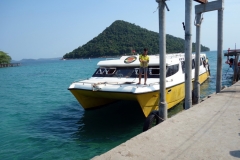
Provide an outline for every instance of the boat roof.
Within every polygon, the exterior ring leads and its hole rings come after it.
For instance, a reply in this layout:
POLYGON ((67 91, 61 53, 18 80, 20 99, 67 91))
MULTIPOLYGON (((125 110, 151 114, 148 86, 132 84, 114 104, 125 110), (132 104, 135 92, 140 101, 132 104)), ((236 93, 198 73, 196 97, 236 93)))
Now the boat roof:
MULTIPOLYGON (((132 67, 139 66, 140 64, 139 59, 139 55, 131 55, 127 56, 122 56, 121 58, 117 59, 108 59, 98 62, 98 64, 96 64, 100 67, 132 67)), ((169 66, 180 63, 178 62, 180 61, 184 61, 185 59, 185 54, 183 53, 174 53, 170 54, 166 54, 166 65, 169 66)), ((159 55, 148 55, 149 57, 149 66, 159 66, 159 55)), ((200 53, 201 57, 206 57, 206 55, 205 54, 201 54, 200 53)), ((192 54, 192 58, 196 57, 195 56, 195 54, 192 54)))

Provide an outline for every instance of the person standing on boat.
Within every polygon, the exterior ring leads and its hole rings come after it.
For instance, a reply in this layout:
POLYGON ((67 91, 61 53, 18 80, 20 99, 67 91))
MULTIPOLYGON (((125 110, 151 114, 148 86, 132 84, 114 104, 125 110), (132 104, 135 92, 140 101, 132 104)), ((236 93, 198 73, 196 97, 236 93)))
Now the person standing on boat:
POLYGON ((141 84, 142 71, 143 72, 144 70, 144 85, 146 85, 147 77, 148 66, 149 60, 149 56, 147 55, 148 51, 148 49, 146 48, 144 48, 144 52, 143 54, 139 56, 140 65, 139 74, 139 83, 137 84, 141 84))

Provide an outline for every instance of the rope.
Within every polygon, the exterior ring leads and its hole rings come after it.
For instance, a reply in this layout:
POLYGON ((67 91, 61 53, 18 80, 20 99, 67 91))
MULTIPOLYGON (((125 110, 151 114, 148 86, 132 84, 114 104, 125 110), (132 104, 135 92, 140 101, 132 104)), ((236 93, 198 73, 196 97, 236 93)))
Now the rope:
POLYGON ((159 5, 154 12, 152 13, 154 13, 159 9, 159 5))
POLYGON ((226 76, 230 67, 229 67, 224 77, 226 80, 226 76))
POLYGON ((163 121, 165 120, 158 115, 159 114, 154 113, 153 114, 163 121))
POLYGON ((202 21, 204 18, 203 17, 203 13, 202 16, 200 20, 200 23, 198 24, 196 24, 196 17, 198 16, 195 16, 194 25, 196 26, 200 26, 202 22, 202 21))
MULTIPOLYGON (((166 3, 166 0, 162 0, 168 12, 169 11, 170 11, 166 3)), ((157 8, 153 13, 154 13, 159 9, 159 5, 157 8)))

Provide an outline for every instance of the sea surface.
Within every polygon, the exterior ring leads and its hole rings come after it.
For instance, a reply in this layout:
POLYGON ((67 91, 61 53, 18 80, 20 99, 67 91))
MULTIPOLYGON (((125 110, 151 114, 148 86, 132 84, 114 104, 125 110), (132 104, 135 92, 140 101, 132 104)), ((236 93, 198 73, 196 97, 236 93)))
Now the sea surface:
MULTIPOLYGON (((101 108, 96 110, 85 111, 70 92, 68 89, 69 85, 75 80, 89 78, 94 72, 97 67, 97 62, 104 59, 98 58, 97 59, 61 60, 54 60, 42 62, 24 62, 20 67, 0 68, 0 82, 1 86, 0 93, 0 160, 24 160, 33 159, 40 160, 54 159, 73 160, 90 159, 107 151, 141 133, 145 118, 140 108, 136 102, 121 101, 101 108)), ((217 52, 211 51, 206 53, 209 59, 211 73, 211 77, 201 87, 201 98, 205 97, 210 94, 214 93, 216 89, 216 62, 217 52)), ((225 56, 223 62, 223 74, 222 85, 227 86, 231 85, 232 70, 225 64, 225 56)), ((181 104, 169 111, 169 117, 170 117, 183 109, 181 104)))

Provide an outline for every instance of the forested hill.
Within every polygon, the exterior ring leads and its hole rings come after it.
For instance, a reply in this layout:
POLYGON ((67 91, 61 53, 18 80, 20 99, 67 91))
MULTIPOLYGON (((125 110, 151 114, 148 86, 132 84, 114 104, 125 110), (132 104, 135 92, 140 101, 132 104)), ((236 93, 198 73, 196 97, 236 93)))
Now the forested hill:
MULTIPOLYGON (((70 58, 83 58, 94 57, 115 56, 119 56, 127 54, 131 54, 133 50, 137 53, 142 53, 143 48, 148 48, 150 54, 159 54, 159 34, 155 32, 142 28, 134 24, 120 20, 117 20, 104 30, 104 31, 84 45, 79 47, 75 49, 71 52, 64 55, 63 58, 67 59, 70 58)), ((184 52, 184 40, 167 34, 166 37, 166 47, 167 53, 184 52)), ((201 51, 209 51, 209 47, 201 46, 201 51)), ((195 43, 192 44, 193 52, 195 51, 195 43)))

